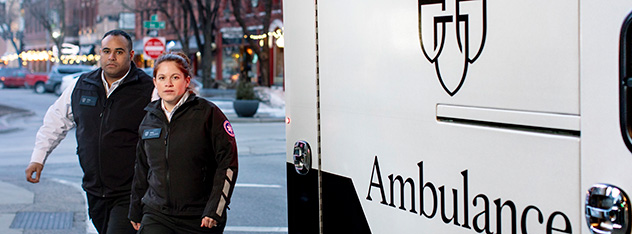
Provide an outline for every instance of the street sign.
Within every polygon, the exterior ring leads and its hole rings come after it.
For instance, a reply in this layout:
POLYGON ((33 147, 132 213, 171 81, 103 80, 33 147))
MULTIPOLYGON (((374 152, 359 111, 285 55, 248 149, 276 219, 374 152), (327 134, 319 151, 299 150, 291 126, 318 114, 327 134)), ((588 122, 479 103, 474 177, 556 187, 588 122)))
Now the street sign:
POLYGON ((143 27, 149 29, 164 29, 166 24, 165 25, 165 21, 143 21, 143 27))
POLYGON ((159 21, 158 19, 158 15, 156 14, 154 14, 150 16, 150 20, 148 21, 143 21, 143 27, 149 29, 165 29, 165 21, 159 21))
POLYGON ((144 44, 143 51, 145 56, 154 60, 158 58, 161 54, 165 52, 165 38, 163 37, 144 37, 143 40, 143 46, 144 44))

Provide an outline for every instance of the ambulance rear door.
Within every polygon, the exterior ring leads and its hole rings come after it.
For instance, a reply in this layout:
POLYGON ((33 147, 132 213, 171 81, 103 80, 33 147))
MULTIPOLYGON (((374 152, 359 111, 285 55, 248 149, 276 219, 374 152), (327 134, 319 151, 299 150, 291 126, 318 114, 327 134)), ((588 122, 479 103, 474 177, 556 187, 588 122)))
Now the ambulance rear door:
POLYGON ((630 14, 632 10, 632 1, 616 0, 605 3, 601 1, 581 1, 580 11, 581 55, 581 147, 582 156, 581 167, 581 190, 586 192, 579 197, 585 205, 587 218, 582 220, 582 229, 586 231, 589 227, 596 233, 630 233, 629 221, 630 215, 628 195, 626 193, 632 192, 632 179, 630 167, 632 163, 630 133, 632 133, 632 79, 632 19, 630 14))

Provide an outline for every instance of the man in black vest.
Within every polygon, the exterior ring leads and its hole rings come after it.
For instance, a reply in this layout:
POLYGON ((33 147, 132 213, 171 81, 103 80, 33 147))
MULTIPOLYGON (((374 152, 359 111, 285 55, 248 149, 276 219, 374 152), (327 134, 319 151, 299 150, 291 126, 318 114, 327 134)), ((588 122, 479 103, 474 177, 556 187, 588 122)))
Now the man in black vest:
POLYGON ((132 61, 134 54, 131 37, 125 32, 120 30, 112 30, 104 35, 101 42, 100 61, 101 68, 82 74, 74 85, 66 89, 56 102, 49 108, 44 118, 43 125, 37 133, 35 145, 31 158, 31 162, 26 169, 26 179, 32 183, 38 183, 46 158, 72 128, 76 126, 77 152, 82 169, 84 173, 82 186, 87 194, 90 218, 99 233, 136 233, 127 218, 129 206, 131 186, 133 175, 139 124, 145 115, 144 108, 151 100, 153 87, 152 78, 136 67, 132 61))

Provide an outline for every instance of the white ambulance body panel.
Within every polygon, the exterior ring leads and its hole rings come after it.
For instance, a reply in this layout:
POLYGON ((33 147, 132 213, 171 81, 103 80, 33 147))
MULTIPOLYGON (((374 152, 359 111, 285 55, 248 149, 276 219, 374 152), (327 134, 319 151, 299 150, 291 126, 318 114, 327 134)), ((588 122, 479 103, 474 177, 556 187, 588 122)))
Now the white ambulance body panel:
POLYGON ((338 230, 359 230, 339 226, 347 220, 355 223, 358 216, 345 214, 349 194, 357 200, 371 233, 556 233, 589 233, 585 219, 584 206, 586 191, 597 182, 611 184, 632 192, 632 178, 626 173, 632 157, 621 137, 619 114, 619 42, 621 25, 632 9, 632 2, 620 0, 607 2, 566 0, 503 1, 499 0, 339 1, 284 1, 286 48, 286 105, 287 115, 289 227, 291 233, 334 233, 338 230), (308 142, 312 150, 311 169, 319 174, 299 175, 290 169, 294 162, 294 144, 297 140, 308 142), (292 217, 309 216, 310 208, 293 209, 314 201, 302 190, 317 185, 320 218, 316 230, 297 227, 315 227, 297 223, 292 217), (336 193, 338 188, 333 177, 350 178, 354 193, 336 193))
POLYGON ((295 79, 289 79, 285 81, 287 87, 293 87, 292 91, 286 93, 286 112, 295 113, 285 122, 290 121, 286 128, 287 136, 293 139, 299 139, 311 142, 317 142, 317 116, 316 69, 317 65, 315 61, 316 55, 315 15, 314 5, 312 1, 304 1, 299 1, 293 2, 292 9, 284 13, 285 19, 291 19, 285 27, 291 29, 292 33, 283 37, 286 39, 285 45, 288 49, 284 51, 286 57, 285 64, 286 68, 296 68, 284 71, 286 76, 295 77, 295 79), (301 128, 298 130, 293 130, 294 125, 301 128))
MULTIPOLYGON (((582 36, 581 45, 581 67, 580 71, 581 89, 581 190, 586 192, 592 184, 601 183, 616 185, 629 194, 632 190, 632 179, 630 167, 632 163, 632 156, 625 144, 621 133, 619 80, 620 60, 619 56, 621 51, 620 38, 623 23, 632 10, 632 1, 610 1, 606 4, 600 1, 581 1, 581 20, 580 27, 582 36)), ((582 229, 586 230, 586 222, 583 218, 582 229)), ((583 198, 586 194, 580 194, 583 198)))

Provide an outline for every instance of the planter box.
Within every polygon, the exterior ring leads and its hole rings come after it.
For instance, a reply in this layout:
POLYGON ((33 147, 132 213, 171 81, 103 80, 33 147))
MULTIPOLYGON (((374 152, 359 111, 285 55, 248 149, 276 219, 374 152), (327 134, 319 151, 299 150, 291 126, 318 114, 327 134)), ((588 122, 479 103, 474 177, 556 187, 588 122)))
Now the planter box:
POLYGON ((257 111, 259 105, 259 101, 257 100, 234 100, 233 105, 233 107, 236 113, 239 117, 250 117, 254 116, 257 111))

